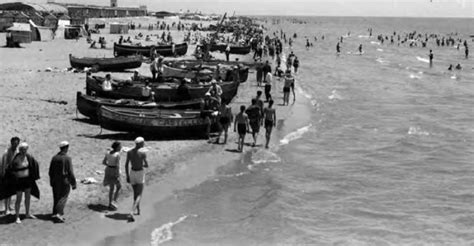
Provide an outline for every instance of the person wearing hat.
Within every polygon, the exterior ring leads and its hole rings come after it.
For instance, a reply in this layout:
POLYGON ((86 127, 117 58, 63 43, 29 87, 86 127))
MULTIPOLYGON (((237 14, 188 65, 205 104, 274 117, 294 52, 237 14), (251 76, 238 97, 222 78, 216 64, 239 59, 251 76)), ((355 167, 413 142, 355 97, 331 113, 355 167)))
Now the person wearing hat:
POLYGON ((211 97, 213 97, 217 99, 220 104, 221 100, 221 96, 223 92, 221 86, 216 83, 218 82, 214 79, 212 79, 211 82, 211 86, 208 91, 207 93, 209 93, 211 97))
POLYGON ((66 141, 62 141, 59 145, 60 151, 53 157, 51 161, 49 170, 50 184, 52 188, 53 194, 53 201, 52 218, 58 222, 63 223, 65 219, 64 218, 64 209, 72 186, 73 191, 76 189, 76 179, 74 175, 71 157, 67 155, 69 147, 69 143, 66 141))
POLYGON ((40 178, 39 171, 39 164, 36 160, 32 155, 28 153, 28 144, 25 142, 19 144, 19 151, 13 159, 11 164, 8 169, 7 172, 11 174, 13 179, 10 188, 6 194, 11 196, 16 192, 15 214, 16 212, 16 223, 21 223, 19 213, 22 200, 23 193, 25 193, 25 217, 31 219, 36 219, 36 217, 30 213, 30 203, 31 195, 39 199, 40 197, 40 193, 36 181, 40 178))
POLYGON ((144 187, 145 179, 145 173, 144 168, 148 168, 148 163, 146 157, 146 153, 141 149, 144 147, 145 141, 143 137, 137 137, 135 140, 135 148, 134 148, 127 152, 127 156, 125 166, 126 172, 127 182, 131 184, 133 189, 134 199, 131 211, 129 217, 129 221, 131 222, 135 221, 133 214, 140 215, 140 203, 144 187), (129 166, 131 163, 131 170, 129 170, 129 166))

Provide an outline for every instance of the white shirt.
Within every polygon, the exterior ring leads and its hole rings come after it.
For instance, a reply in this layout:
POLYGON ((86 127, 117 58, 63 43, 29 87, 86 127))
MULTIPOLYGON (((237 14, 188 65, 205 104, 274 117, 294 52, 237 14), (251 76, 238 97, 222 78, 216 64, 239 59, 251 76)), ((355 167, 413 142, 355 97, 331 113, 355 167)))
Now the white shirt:
POLYGON ((266 78, 267 83, 272 83, 273 78, 271 73, 269 73, 271 72, 267 73, 266 78))
POLYGON ((109 80, 104 80, 104 82, 102 84, 102 89, 105 91, 112 91, 112 82, 109 80))

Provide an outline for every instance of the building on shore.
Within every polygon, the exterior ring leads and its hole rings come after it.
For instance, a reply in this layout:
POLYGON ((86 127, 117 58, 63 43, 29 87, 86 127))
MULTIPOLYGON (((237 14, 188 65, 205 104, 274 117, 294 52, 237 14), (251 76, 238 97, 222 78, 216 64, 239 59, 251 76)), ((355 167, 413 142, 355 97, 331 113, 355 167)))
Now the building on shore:
POLYGON ((122 17, 145 16, 147 15, 147 6, 133 7, 119 7, 117 4, 117 0, 111 0, 110 6, 85 5, 70 3, 56 3, 50 0, 44 4, 39 4, 20 2, 0 3, 0 18, 1 22, 0 27, 0 31, 3 31, 7 28, 13 26, 13 22, 28 23, 28 19, 32 19, 36 25, 52 27, 53 24, 57 26, 57 20, 62 18, 64 16, 68 16, 72 25, 79 25, 87 23, 89 18, 109 18, 122 17), (56 17, 55 21, 52 17, 56 17))

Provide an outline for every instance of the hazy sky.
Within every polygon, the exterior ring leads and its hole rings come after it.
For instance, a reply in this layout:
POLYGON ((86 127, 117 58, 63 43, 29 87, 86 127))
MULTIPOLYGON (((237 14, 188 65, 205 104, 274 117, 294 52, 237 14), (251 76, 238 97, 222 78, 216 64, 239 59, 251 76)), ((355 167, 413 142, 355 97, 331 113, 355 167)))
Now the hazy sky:
MULTIPOLYGON (((130 6, 147 5, 150 11, 165 10, 170 11, 189 10, 193 11, 200 10, 206 13, 222 13, 227 12, 232 14, 235 9, 237 15, 313 15, 336 16, 399 16, 422 17, 469 17, 474 18, 474 0, 118 0, 118 6, 130 6)), ((76 3, 103 5, 109 5, 109 1, 105 0, 75 0, 76 3)), ((30 2, 43 3, 47 0, 26 0, 30 2)), ((72 0, 56 0, 56 2, 69 2, 72 0)), ((0 0, 0 2, 11 2, 7 0, 0 0)))

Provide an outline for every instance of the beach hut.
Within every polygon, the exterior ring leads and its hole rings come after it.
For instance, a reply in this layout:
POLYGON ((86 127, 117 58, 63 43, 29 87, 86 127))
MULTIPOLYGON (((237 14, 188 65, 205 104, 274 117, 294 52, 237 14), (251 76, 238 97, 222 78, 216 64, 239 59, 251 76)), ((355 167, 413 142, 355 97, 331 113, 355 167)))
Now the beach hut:
POLYGON ((110 34, 128 34, 129 27, 128 24, 124 23, 110 23, 110 34))
POLYGON ((58 18, 58 27, 62 26, 63 27, 70 25, 71 25, 71 21, 69 16, 65 15, 62 15, 62 16, 58 18))
POLYGON ((56 27, 58 23, 58 19, 53 15, 51 13, 49 14, 44 17, 44 21, 43 26, 50 27, 50 28, 54 28, 56 27))
POLYGON ((29 16, 28 16, 22 12, 17 12, 14 17, 14 21, 17 23, 29 23, 29 16))
POLYGON ((12 40, 12 42, 17 43, 30 43, 32 42, 31 37, 31 33, 30 24, 28 23, 20 23, 14 22, 12 27, 8 28, 6 31, 10 33, 12 40))
POLYGON ((32 20, 35 24, 40 26, 43 25, 44 19, 41 15, 36 12, 34 12, 29 15, 30 20, 32 20))
POLYGON ((31 37, 32 41, 49 41, 53 39, 53 32, 52 28, 41 26, 36 25, 31 19, 30 21, 31 37))
POLYGON ((9 11, 3 11, 0 15, 0 31, 4 31, 8 28, 12 26, 14 21, 14 15, 9 11))

